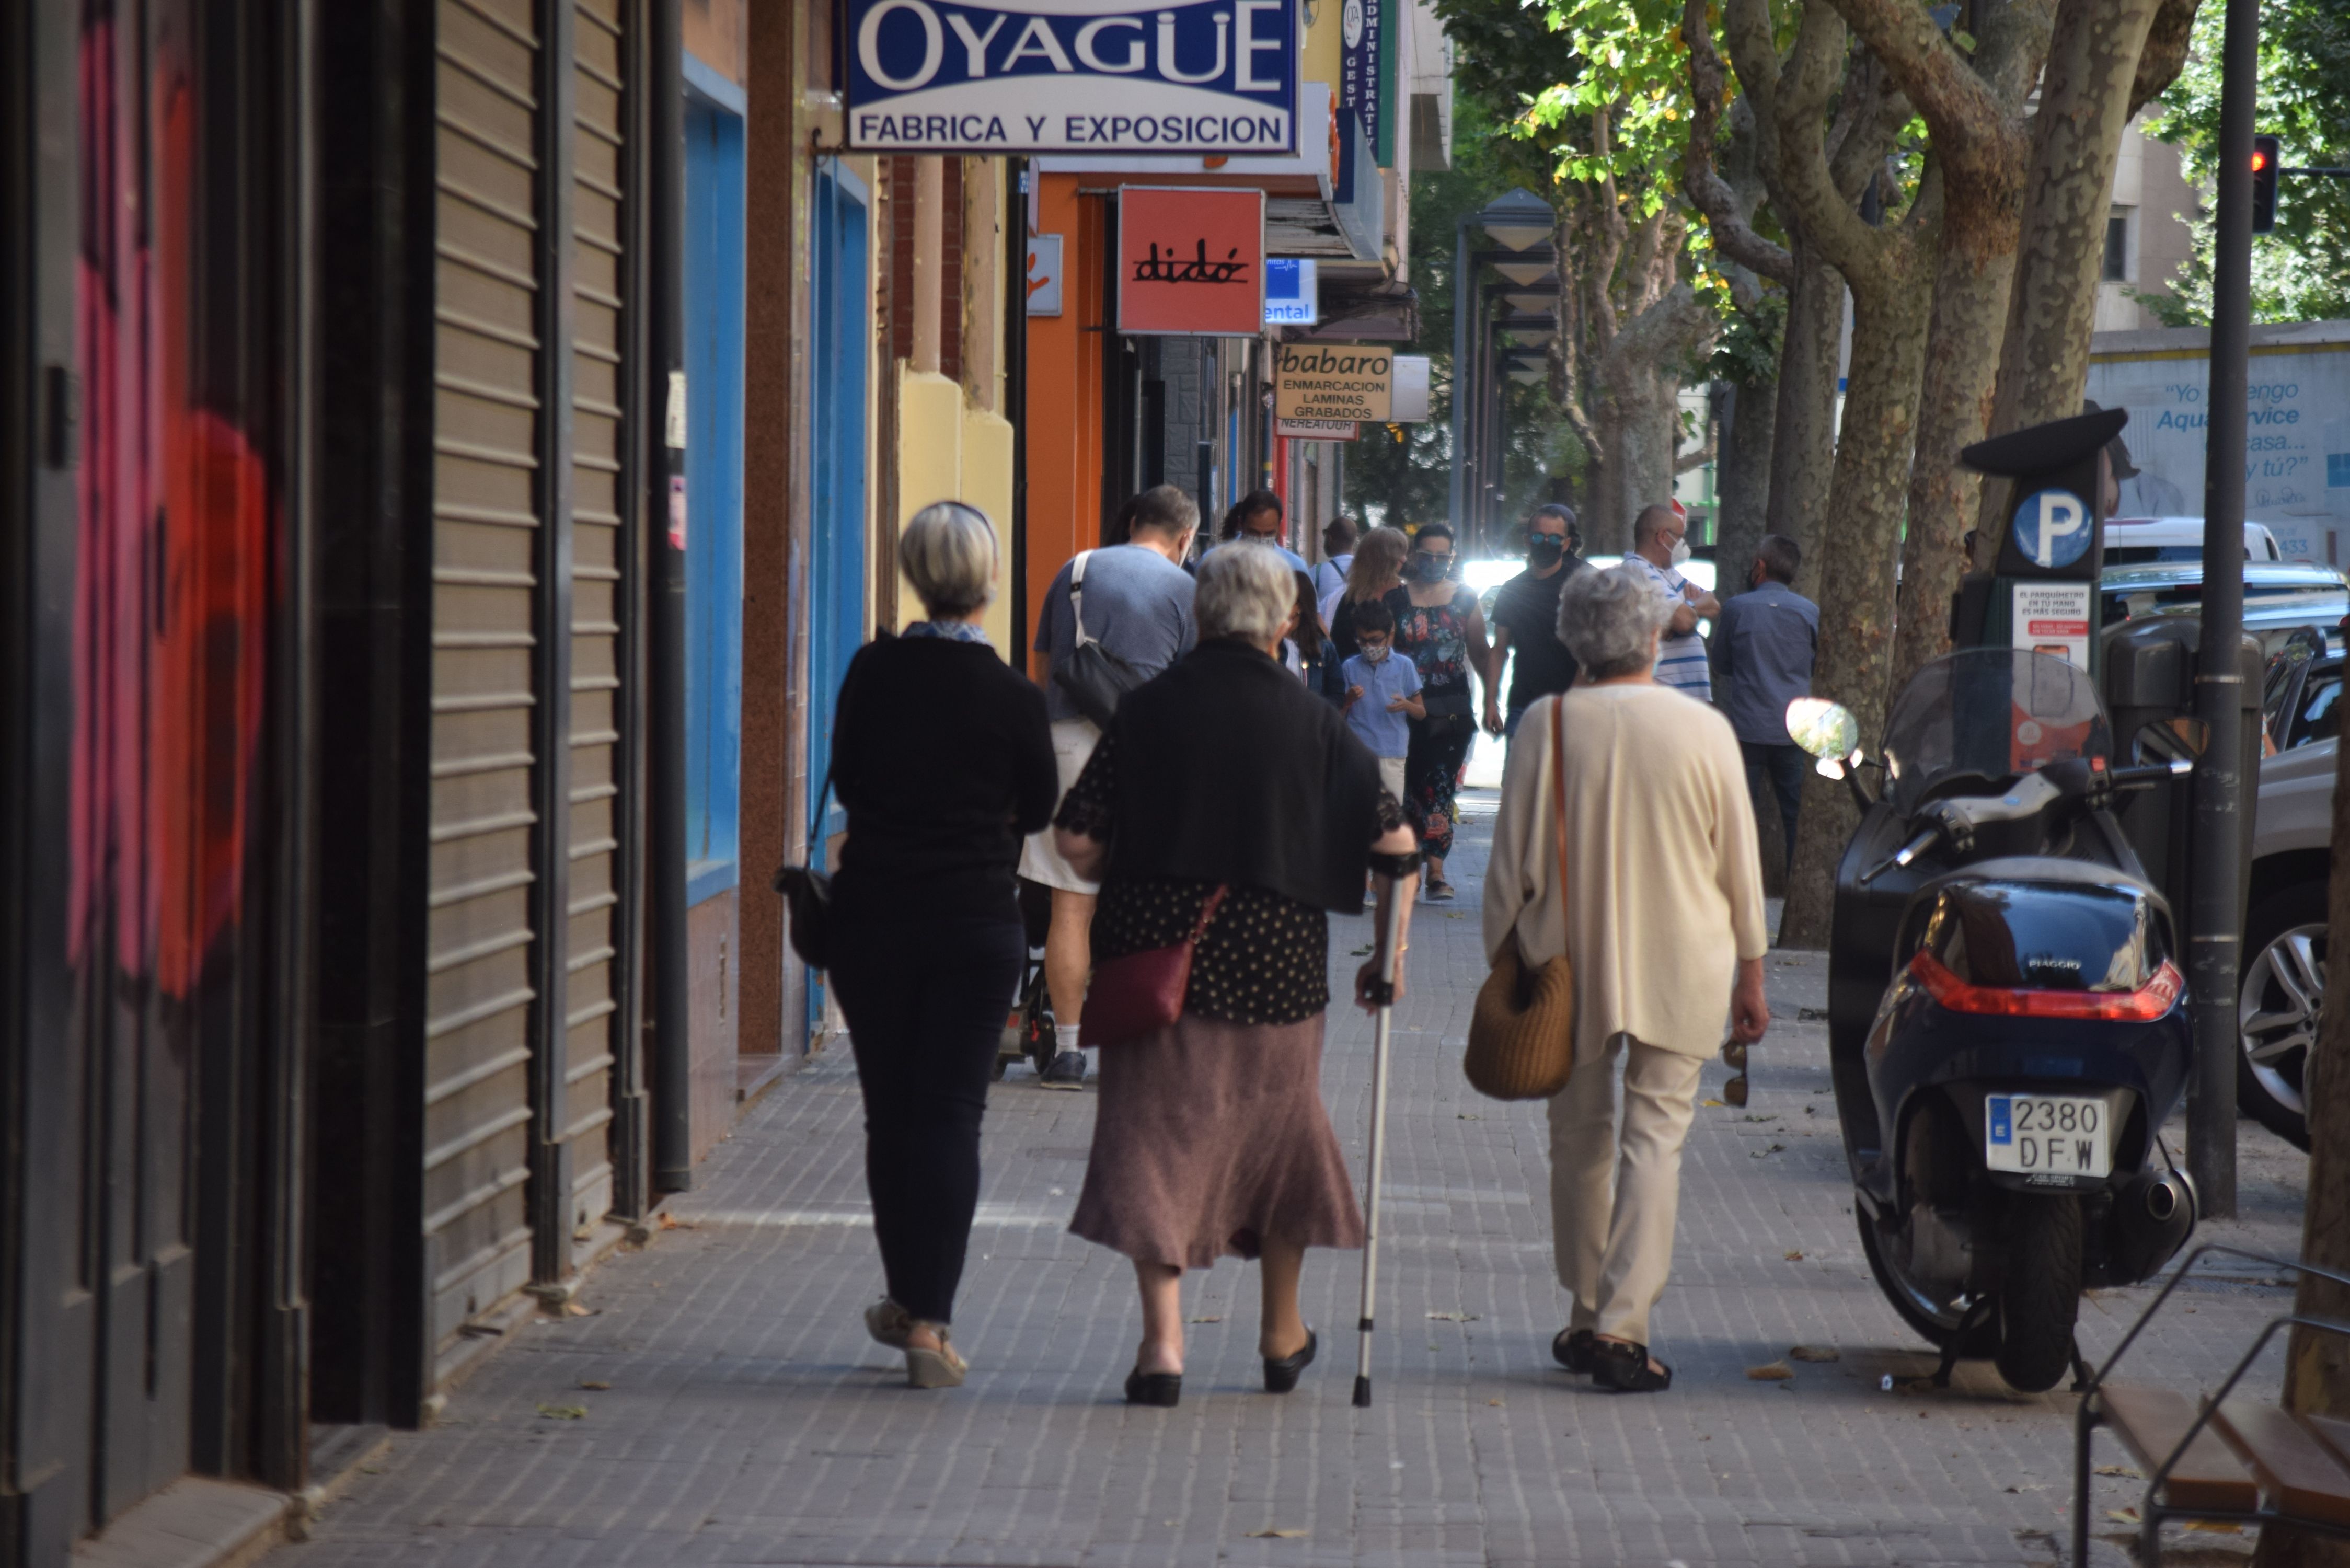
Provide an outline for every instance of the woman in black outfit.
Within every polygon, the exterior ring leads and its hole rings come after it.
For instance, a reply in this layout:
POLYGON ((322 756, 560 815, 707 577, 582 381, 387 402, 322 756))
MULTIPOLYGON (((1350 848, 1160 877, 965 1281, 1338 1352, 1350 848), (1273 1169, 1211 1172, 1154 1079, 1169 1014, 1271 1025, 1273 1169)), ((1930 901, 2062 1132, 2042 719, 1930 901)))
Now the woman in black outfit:
POLYGON ((1018 983, 1026 943, 1013 877, 1024 837, 1048 824, 1059 788, 1043 693, 996 654, 977 624, 991 596, 998 556, 994 528, 977 509, 947 501, 922 509, 901 535, 899 562, 930 618, 863 647, 844 676, 834 732, 832 779, 849 824, 833 888, 835 959, 830 974, 849 1031, 866 1106, 868 1181, 889 1295, 865 1313, 869 1334, 907 1355, 909 1383, 917 1387, 959 1386, 968 1366, 949 1342, 949 1325, 979 1189, 979 1132, 1000 1032, 1018 983))

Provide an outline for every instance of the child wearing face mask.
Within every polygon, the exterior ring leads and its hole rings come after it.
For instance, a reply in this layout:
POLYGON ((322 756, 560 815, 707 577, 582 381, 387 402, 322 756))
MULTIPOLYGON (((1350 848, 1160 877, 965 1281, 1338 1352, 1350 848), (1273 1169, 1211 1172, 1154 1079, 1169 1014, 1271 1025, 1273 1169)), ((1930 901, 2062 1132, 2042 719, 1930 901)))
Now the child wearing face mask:
POLYGON ((1357 606, 1353 625, 1360 650, 1343 663, 1346 690, 1343 707, 1349 727, 1378 756, 1382 785, 1399 804, 1404 798, 1409 733, 1407 720, 1425 717, 1418 670, 1412 660, 1393 656, 1394 615, 1384 604, 1373 601, 1357 606))

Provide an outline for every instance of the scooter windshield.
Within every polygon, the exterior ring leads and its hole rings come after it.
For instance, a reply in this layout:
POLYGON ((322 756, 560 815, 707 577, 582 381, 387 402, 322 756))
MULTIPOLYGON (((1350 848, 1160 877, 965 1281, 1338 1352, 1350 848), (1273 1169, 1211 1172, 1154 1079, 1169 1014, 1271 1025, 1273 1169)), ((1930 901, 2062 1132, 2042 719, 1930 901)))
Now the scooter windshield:
POLYGON ((1895 808, 1907 815, 1937 794, 1985 793, 2003 788, 2015 778, 2054 763, 2111 756, 2111 727, 2088 672, 2059 658, 2022 649, 1981 649, 1960 651, 1926 664, 1895 701, 1887 716, 1883 748, 1895 808))

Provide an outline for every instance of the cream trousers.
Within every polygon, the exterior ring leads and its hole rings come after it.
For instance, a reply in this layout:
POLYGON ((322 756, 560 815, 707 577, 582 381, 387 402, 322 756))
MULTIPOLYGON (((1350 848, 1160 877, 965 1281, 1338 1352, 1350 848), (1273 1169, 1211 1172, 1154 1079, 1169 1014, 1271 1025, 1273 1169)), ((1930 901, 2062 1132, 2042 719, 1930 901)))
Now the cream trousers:
POLYGON ((1577 1062, 1565 1087, 1548 1102, 1551 1139, 1553 1219, 1557 1276, 1573 1299, 1569 1329, 1586 1329, 1646 1345, 1649 1341, 1648 1315, 1667 1283, 1672 1253, 1682 1148, 1693 1116, 1702 1059, 1644 1044, 1619 1033, 1577 1062), (1615 1081, 1617 1060, 1624 1062, 1625 1104, 1620 1132, 1616 1122, 1615 1081))

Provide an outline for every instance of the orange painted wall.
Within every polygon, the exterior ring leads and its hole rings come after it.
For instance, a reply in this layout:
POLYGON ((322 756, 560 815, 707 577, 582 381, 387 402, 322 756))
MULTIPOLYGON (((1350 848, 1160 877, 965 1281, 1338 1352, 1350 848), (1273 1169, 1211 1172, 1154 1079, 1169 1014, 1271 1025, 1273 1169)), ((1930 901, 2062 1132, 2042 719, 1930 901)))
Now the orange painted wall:
MULTIPOLYGON (((1026 445, 1025 572, 1029 625, 1016 629, 1024 650, 1034 641, 1035 610, 1060 567, 1074 553, 1100 544, 1103 450, 1102 331, 1107 317, 1102 262, 1105 230, 1104 199, 1077 195, 1078 175, 1055 173, 1042 176, 1037 232, 1064 235, 1064 311, 1058 317, 1033 317, 1026 323, 1026 445)), ((1043 680, 1043 658, 1030 652, 1031 673, 1043 680)))

